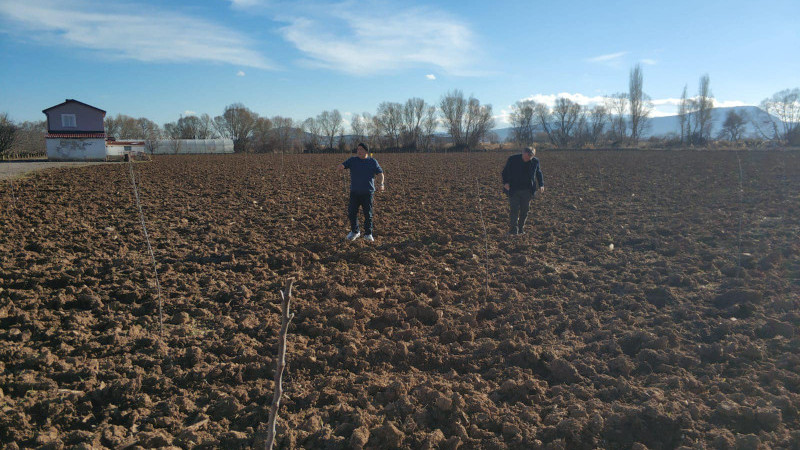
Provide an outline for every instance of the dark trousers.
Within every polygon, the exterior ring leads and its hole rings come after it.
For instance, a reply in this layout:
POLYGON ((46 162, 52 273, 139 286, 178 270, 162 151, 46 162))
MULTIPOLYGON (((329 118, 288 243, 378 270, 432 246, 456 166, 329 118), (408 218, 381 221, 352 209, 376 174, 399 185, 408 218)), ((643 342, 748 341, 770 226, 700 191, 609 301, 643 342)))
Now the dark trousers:
POLYGON ((530 200, 534 197, 531 191, 526 189, 513 191, 509 195, 510 216, 509 219, 509 230, 513 233, 522 232, 528 216, 530 200))
POLYGON ((348 219, 349 219, 352 232, 359 232, 358 215, 359 206, 363 210, 364 216, 364 234, 368 235, 372 234, 373 228, 373 213, 372 209, 373 205, 373 193, 369 192, 363 193, 351 191, 350 194, 348 209, 348 219))

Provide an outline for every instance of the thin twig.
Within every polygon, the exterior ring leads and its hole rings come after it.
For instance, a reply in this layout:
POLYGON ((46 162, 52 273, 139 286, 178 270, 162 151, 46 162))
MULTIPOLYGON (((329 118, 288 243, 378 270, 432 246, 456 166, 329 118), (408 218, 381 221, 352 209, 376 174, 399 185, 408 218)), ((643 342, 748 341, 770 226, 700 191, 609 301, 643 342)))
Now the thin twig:
POLYGON ((129 167, 132 185, 139 216, 148 251, 151 258, 155 278, 155 282, 157 290, 157 295, 159 315, 159 325, 160 337, 163 337, 163 325, 162 302, 162 295, 157 268, 156 262, 148 234, 142 209, 136 181, 134 173, 132 160, 129 160, 129 167))
MULTIPOLYGON (((489 286, 489 266, 488 235, 483 213, 482 208, 482 202, 479 182, 477 176, 474 177, 475 184, 477 203, 476 201, 480 222, 483 230, 485 257, 484 267, 485 271, 485 295, 487 301, 490 293, 489 286)), ((472 179, 472 173, 471 164, 468 164, 469 175, 472 179)))
POLYGON ((13 205, 16 210, 17 207, 17 199, 15 193, 15 189, 13 179, 9 179, 10 183, 11 190, 13 202, 13 205))
POLYGON ((276 364, 275 379, 275 390, 269 416, 266 449, 271 450, 274 444, 276 429, 276 423, 277 415, 283 391, 282 386, 282 376, 285 368, 286 338, 290 321, 294 318, 294 313, 290 313, 291 294, 294 278, 287 279, 285 290, 281 291, 282 304, 281 309, 282 313, 281 318, 281 327, 278 340, 278 355, 276 364))
POLYGON ((738 236, 737 253, 737 278, 740 274, 741 270, 742 239, 743 221, 744 210, 743 212, 743 174, 741 162, 738 151, 736 153, 739 170, 739 203, 740 215, 738 236))

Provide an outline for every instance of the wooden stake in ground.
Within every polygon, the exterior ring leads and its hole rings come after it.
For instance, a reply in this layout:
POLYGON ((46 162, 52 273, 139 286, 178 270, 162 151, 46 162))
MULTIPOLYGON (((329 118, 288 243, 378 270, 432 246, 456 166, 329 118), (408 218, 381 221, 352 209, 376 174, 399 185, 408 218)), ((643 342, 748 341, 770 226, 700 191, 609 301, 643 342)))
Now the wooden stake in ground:
POLYGON ((276 429, 277 412, 279 408, 282 394, 282 377, 285 366, 286 340, 289 324, 294 316, 290 311, 291 294, 294 278, 288 278, 285 289, 281 292, 282 302, 281 309, 282 313, 281 320, 281 327, 279 335, 278 344, 279 344, 275 375, 275 390, 272 404, 269 416, 268 429, 268 433, 266 445, 266 450, 271 450, 274 444, 276 429))

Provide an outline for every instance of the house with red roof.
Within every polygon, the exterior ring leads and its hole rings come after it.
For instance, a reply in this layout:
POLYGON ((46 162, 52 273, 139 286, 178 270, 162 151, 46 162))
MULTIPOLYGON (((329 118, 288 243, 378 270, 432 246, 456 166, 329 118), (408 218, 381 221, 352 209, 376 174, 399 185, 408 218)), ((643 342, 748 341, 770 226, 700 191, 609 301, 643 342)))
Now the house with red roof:
POLYGON ((104 119, 106 111, 73 99, 67 99, 62 103, 48 108, 42 111, 47 117, 47 125, 46 144, 48 160, 73 161, 105 160, 107 155, 105 142, 104 119))

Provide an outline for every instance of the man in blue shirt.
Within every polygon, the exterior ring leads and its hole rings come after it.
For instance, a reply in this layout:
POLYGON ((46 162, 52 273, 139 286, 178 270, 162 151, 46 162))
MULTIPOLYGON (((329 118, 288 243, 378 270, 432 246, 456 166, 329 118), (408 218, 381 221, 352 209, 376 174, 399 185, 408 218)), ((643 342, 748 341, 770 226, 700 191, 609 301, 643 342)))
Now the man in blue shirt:
POLYGON ((524 227, 528 214, 530 202, 533 198, 538 186, 539 192, 544 192, 543 176, 538 159, 534 157, 535 151, 534 147, 527 147, 522 154, 514 155, 508 158, 507 162, 502 172, 502 176, 504 192, 508 195, 510 209, 509 230, 510 235, 524 234, 524 227))
POLYGON ((356 150, 358 156, 351 157, 338 166, 338 170, 349 169, 351 174, 349 205, 348 210, 348 218, 350 222, 351 230, 345 239, 352 241, 361 235, 358 222, 358 210, 360 206, 364 212, 364 240, 374 242, 373 231, 373 195, 376 189, 374 179, 377 178, 379 191, 385 190, 383 170, 375 159, 368 156, 368 148, 366 144, 359 143, 356 150))

